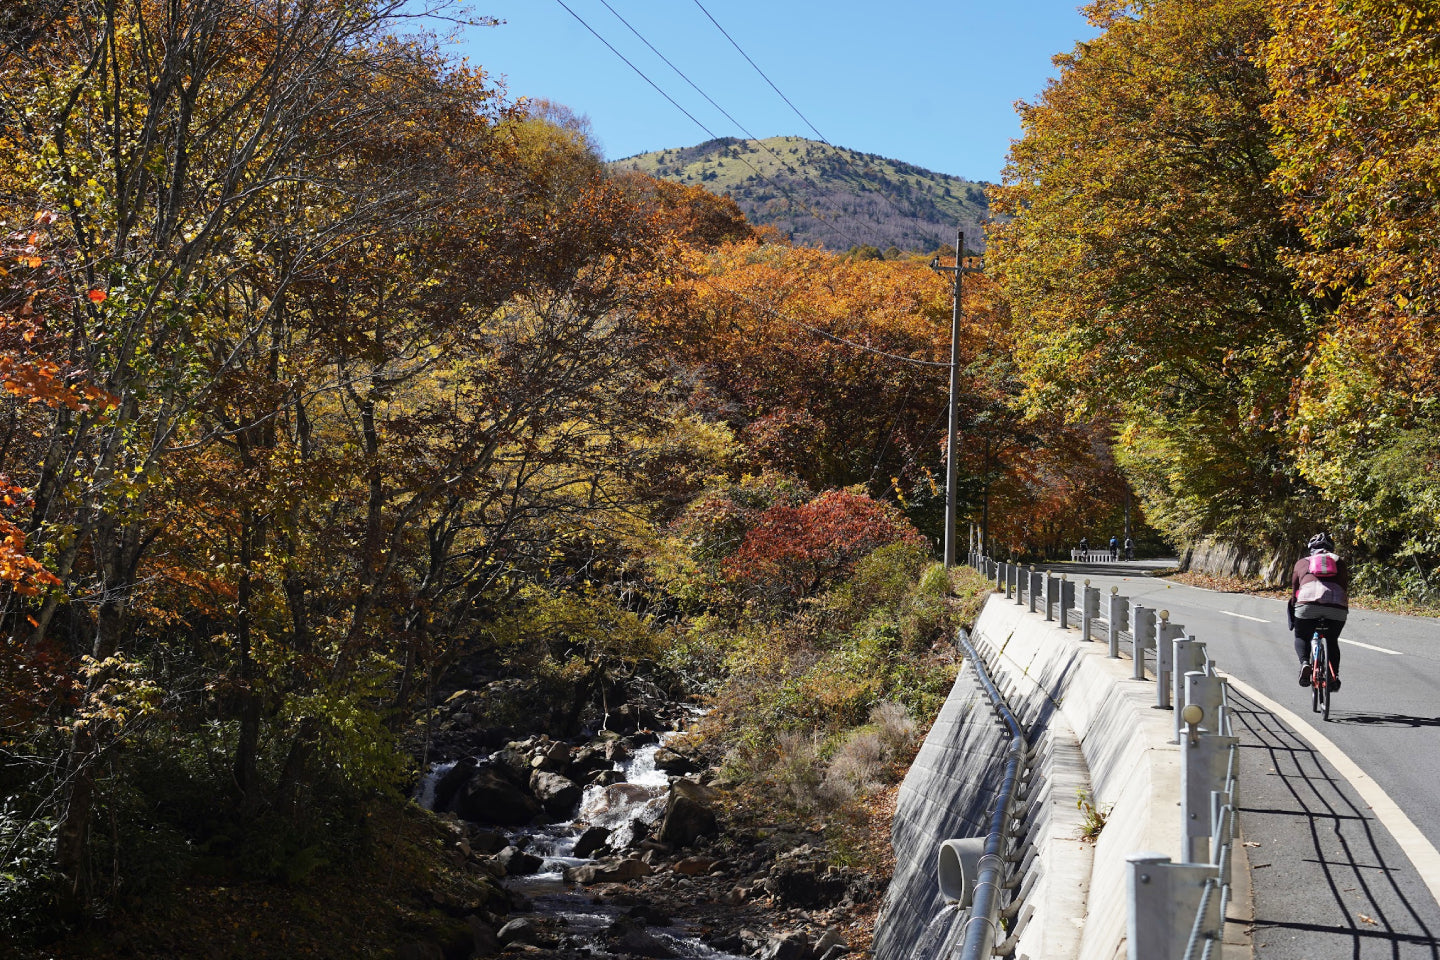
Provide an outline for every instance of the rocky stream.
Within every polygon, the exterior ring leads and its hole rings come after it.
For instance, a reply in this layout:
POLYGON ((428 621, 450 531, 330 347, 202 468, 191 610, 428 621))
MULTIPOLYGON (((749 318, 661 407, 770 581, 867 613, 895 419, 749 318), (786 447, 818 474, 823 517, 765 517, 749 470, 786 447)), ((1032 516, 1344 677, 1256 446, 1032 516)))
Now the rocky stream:
POLYGON ((416 788, 416 800, 445 819, 454 836, 455 852, 504 890, 484 908, 464 917, 470 934, 450 944, 417 944, 413 960, 453 960, 513 953, 556 958, 657 957, 783 960, 834 960, 868 943, 869 929, 862 919, 881 892, 873 878, 829 863, 820 834, 797 825, 738 828, 726 821, 723 783, 703 758, 686 754, 680 732, 699 715, 693 706, 669 698, 634 697, 597 717, 593 729, 566 740, 541 734, 515 738, 512 730, 484 727, 484 704, 497 693, 481 684, 459 689, 441 704, 432 728, 428 772, 416 788))

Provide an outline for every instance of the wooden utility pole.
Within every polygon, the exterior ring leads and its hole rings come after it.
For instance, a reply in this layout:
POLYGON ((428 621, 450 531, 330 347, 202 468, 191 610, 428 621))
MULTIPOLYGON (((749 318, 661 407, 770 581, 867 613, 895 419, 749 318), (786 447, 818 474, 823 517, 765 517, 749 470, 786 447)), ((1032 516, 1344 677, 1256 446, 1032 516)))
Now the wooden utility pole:
MULTIPOLYGON (((961 228, 957 233, 956 262, 953 267, 941 265, 939 254, 931 260, 930 267, 938 271, 954 271, 950 356, 949 409, 946 452, 946 495, 943 539, 944 549, 944 564, 947 569, 955 565, 955 538, 958 480, 958 345, 962 305, 962 277, 965 272, 977 272, 977 268, 965 268, 964 263, 964 232, 961 228)), ((984 540, 989 530, 982 529, 981 550, 989 549, 984 540)))

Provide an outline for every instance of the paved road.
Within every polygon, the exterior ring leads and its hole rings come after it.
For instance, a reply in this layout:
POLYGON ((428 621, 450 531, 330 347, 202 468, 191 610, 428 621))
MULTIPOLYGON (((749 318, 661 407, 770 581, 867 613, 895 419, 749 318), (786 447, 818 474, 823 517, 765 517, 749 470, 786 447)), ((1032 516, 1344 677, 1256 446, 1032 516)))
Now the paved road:
POLYGON ((1440 960, 1440 903, 1419 872, 1429 868, 1434 886, 1440 866, 1431 847, 1440 849, 1440 620, 1353 611, 1342 635, 1342 689, 1334 695, 1329 723, 1310 712, 1309 691, 1297 685, 1298 664, 1282 601, 1204 590, 1141 575, 1123 564, 1086 567, 1063 564, 1053 567, 1108 591, 1113 584, 1134 602, 1170 611, 1170 619, 1204 642, 1218 669, 1255 691, 1237 695, 1235 721, 1242 745, 1240 825, 1251 861, 1255 901, 1255 956, 1264 960, 1428 957, 1440 960), (1377 787, 1396 803, 1424 839, 1396 838, 1373 809, 1377 787), (1312 728, 1344 755, 1330 758, 1317 749, 1302 727, 1312 728))

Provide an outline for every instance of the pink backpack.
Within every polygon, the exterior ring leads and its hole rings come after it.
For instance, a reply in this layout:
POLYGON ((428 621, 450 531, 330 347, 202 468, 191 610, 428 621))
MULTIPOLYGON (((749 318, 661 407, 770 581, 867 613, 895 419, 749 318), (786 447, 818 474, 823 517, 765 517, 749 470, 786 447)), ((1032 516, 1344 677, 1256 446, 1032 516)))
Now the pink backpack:
POLYGON ((1348 599, 1346 592, 1338 579, 1338 556, 1328 553, 1313 554, 1308 558, 1309 574, 1316 578, 1302 583, 1296 592, 1295 600, 1299 603, 1315 603, 1332 606, 1348 607, 1348 599))

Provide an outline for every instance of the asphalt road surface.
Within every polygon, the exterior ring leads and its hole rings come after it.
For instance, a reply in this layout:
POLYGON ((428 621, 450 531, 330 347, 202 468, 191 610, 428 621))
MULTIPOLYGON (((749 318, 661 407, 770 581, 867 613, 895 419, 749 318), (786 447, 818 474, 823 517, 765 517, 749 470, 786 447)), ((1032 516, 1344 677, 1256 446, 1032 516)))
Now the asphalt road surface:
POLYGON ((1254 895, 1254 955, 1261 960, 1440 957, 1440 717, 1440 620, 1352 610, 1341 637, 1341 690, 1333 694, 1330 721, 1310 711, 1310 691, 1297 685, 1298 665, 1283 601, 1200 589, 1145 575, 1139 570, 1159 564, 1101 565, 1056 564, 1050 568, 1109 592, 1112 585, 1133 602, 1170 611, 1170 620, 1204 642, 1219 671, 1239 682, 1232 685, 1233 723, 1242 745, 1240 828, 1251 866, 1254 895))

